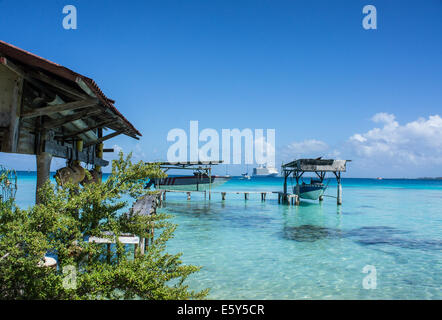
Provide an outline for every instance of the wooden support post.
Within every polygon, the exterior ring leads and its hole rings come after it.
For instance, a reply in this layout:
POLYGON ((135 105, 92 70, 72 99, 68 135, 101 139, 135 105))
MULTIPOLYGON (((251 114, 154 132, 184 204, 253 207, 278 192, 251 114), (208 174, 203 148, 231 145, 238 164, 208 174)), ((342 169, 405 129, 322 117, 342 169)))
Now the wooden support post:
POLYGON ((209 200, 211 200, 211 190, 212 180, 211 167, 209 167, 209 200))
POLYGON ((36 199, 36 204, 40 204, 40 200, 38 196, 38 193, 40 189, 50 177, 50 168, 52 157, 52 155, 48 153, 44 152, 41 153, 36 155, 37 173, 36 199))
POLYGON ((342 172, 338 171, 333 173, 335 174, 337 181, 337 205, 341 205, 342 203, 342 194, 341 177, 341 173, 342 172))
POLYGON ((225 200, 226 194, 226 192, 221 192, 222 200, 225 200))
POLYGON ((246 200, 248 200, 249 196, 249 193, 245 192, 247 193, 244 193, 245 199, 246 200))
POLYGON ((107 245, 107 263, 109 263, 110 265, 111 259, 111 245, 109 242, 107 245))
POLYGON ((187 192, 187 200, 191 200, 191 192, 187 192))
POLYGON ((337 205, 342 205, 342 186, 339 180, 337 188, 337 205))
POLYGON ((299 205, 300 204, 300 200, 298 199, 300 199, 299 194, 300 196, 300 187, 298 183, 297 182, 296 189, 296 194, 295 201, 295 205, 299 205))
POLYGON ((287 194, 287 174, 288 173, 284 172, 284 182, 283 193, 286 194, 287 194))
POLYGON ((140 251, 140 254, 143 255, 144 255, 145 251, 145 238, 140 238, 138 246, 140 251))
POLYGON ((163 196, 162 194, 163 198, 163 201, 166 201, 166 191, 163 191, 163 196))
POLYGON ((265 201, 266 199, 266 193, 261 193, 261 201, 265 201))
MULTIPOLYGON (((77 140, 76 143, 76 152, 82 152, 83 150, 83 140, 77 140)), ((80 161, 79 160, 75 160, 75 164, 80 165, 80 161)))
MULTIPOLYGON (((96 157, 100 159, 103 159, 103 155, 104 145, 103 143, 99 143, 96 147, 96 157)), ((102 138, 103 134, 103 130, 102 128, 98 128, 97 130, 97 134, 98 138, 102 138)), ((101 172, 101 169, 102 167, 96 164, 95 169, 97 172, 101 172)))
POLYGON ((2 99, 7 101, 0 101, 0 109, 3 104, 9 107, 10 109, 8 114, 9 120, 7 124, 7 129, 5 132, 5 136, 3 139, 3 145, 4 146, 0 145, 0 150, 8 152, 15 153, 18 151, 19 140, 20 114, 22 106, 23 78, 19 77, 14 81, 14 84, 11 95, 7 94, 7 89, 2 87, 2 99))
POLYGON ((323 195, 319 196, 319 201, 322 202, 323 200, 323 195))

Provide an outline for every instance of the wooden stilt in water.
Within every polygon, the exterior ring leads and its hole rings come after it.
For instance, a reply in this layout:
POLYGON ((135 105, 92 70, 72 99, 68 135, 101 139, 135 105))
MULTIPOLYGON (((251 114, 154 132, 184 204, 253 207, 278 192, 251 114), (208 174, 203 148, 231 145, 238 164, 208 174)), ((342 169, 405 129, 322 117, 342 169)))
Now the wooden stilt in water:
POLYGON ((245 199, 246 200, 250 199, 249 198, 249 193, 244 193, 245 199))
POLYGON ((265 201, 266 199, 266 193, 261 193, 261 201, 265 201))
POLYGON ((300 199, 299 194, 300 196, 300 187, 298 183, 297 182, 296 189, 296 194, 295 201, 295 205, 299 205, 300 204, 300 200, 298 199, 300 199))
POLYGON ((226 192, 221 192, 222 200, 225 200, 226 194, 226 192))
POLYGON ((321 196, 323 195, 319 196, 319 201, 322 202, 323 200, 323 196, 321 196))
POLYGON ((45 183, 45 182, 49 180, 50 176, 50 167, 52 158, 51 154, 45 152, 41 152, 41 153, 36 155, 37 171, 37 177, 36 198, 36 204, 39 204, 40 202, 38 195, 39 190, 45 183))
POLYGON ((342 205, 342 186, 340 182, 340 180, 337 187, 337 205, 342 205))
POLYGON ((191 200, 191 192, 187 192, 187 200, 191 200))
POLYGON ((336 172, 335 174, 337 181, 337 205, 342 205, 342 193, 341 178, 341 174, 340 172, 336 172))

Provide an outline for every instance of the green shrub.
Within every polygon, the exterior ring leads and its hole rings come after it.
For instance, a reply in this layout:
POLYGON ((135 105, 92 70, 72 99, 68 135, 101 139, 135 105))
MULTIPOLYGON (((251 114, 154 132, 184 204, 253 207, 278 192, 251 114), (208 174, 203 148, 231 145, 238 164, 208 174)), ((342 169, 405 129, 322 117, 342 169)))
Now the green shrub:
POLYGON ((48 183, 39 191, 41 203, 27 210, 20 209, 11 201, 0 203, 0 299, 200 299, 207 295, 208 290, 197 292, 191 291, 185 283, 188 276, 198 271, 200 267, 184 265, 180 259, 180 254, 172 255, 165 252, 167 241, 172 237, 176 226, 169 222, 170 217, 160 213, 150 216, 130 213, 130 202, 148 193, 143 187, 147 178, 165 176, 158 166, 140 162, 133 165, 130 154, 126 159, 120 152, 119 159, 112 162, 112 174, 100 184, 88 184, 84 186, 69 184, 62 187, 48 183), (113 248, 110 260, 106 255, 106 245, 86 242, 89 236, 106 237, 105 231, 117 236, 123 233, 129 233, 151 240, 144 255, 136 254, 126 246, 117 241, 113 248), (45 255, 52 255, 57 258, 57 268, 41 267, 45 255), (148 226, 154 226, 156 236, 153 238, 148 226))

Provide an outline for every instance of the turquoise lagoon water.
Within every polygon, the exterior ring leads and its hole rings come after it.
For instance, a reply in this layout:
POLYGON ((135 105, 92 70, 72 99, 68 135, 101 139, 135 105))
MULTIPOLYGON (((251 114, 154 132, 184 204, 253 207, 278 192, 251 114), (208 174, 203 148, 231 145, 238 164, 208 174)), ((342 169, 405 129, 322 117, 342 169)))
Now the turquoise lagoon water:
MULTIPOLYGON (((259 194, 252 194, 247 202, 242 195, 227 194, 227 200, 222 202, 220 194, 214 193, 210 202, 201 195, 193 194, 191 200, 187 202, 185 194, 167 194, 166 204, 161 210, 174 215, 173 221, 179 225, 174 238, 167 246, 170 253, 182 252, 184 263, 204 266, 202 270, 189 278, 188 284, 193 289, 211 288, 209 299, 442 299, 442 181, 430 180, 399 180, 343 179, 343 205, 338 207, 335 198, 326 197, 322 203, 303 201, 299 207, 277 204, 277 195, 267 196, 267 202, 261 202, 259 194), (375 266, 376 270, 376 289, 363 289, 363 279, 368 275, 362 272, 365 265, 375 266)), ((282 187, 282 178, 254 178, 250 181, 234 179, 213 191, 234 191, 239 190, 260 191, 279 191, 282 187)), ((17 201, 22 208, 33 204, 35 188, 35 174, 20 173, 17 201)), ((336 196, 336 184, 332 179, 326 194, 336 196)))

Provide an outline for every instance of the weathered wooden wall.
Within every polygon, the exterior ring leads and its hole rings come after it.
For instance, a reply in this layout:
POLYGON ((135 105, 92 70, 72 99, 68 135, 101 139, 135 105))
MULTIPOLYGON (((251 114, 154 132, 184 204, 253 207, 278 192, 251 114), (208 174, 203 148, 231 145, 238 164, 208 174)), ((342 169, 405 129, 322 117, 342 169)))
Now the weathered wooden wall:
POLYGON ((0 151, 5 152, 17 152, 19 143, 19 126, 20 122, 19 120, 22 104, 22 100, 23 78, 1 65, 0 66, 0 131, 2 131, 1 140, 0 151))

